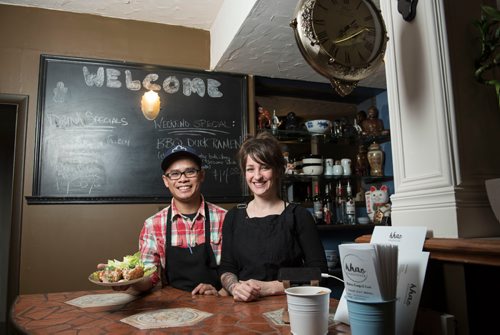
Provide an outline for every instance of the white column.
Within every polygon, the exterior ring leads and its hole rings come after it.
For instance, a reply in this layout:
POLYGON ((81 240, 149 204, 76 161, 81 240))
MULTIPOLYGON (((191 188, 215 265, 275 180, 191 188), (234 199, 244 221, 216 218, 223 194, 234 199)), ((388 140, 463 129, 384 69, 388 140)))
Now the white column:
POLYGON ((484 186, 484 179, 500 176, 500 113, 493 87, 475 82, 473 75, 474 58, 480 53, 478 35, 472 22, 480 16, 480 4, 474 1, 435 0, 418 2, 415 20, 410 22, 404 21, 397 9, 397 0, 381 0, 380 2, 389 37, 386 59, 386 72, 393 158, 395 193, 392 197, 392 225, 397 226, 426 226, 437 237, 465 237, 500 236, 500 224, 495 218, 488 203, 484 186))

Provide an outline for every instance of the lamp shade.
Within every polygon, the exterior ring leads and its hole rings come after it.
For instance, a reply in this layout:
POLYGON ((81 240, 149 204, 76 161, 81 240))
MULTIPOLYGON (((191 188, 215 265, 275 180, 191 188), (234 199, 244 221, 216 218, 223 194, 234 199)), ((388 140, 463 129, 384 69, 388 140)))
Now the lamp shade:
POLYGON ((141 101, 141 109, 145 118, 149 120, 153 120, 158 116, 160 109, 160 98, 157 92, 151 90, 143 94, 141 101))

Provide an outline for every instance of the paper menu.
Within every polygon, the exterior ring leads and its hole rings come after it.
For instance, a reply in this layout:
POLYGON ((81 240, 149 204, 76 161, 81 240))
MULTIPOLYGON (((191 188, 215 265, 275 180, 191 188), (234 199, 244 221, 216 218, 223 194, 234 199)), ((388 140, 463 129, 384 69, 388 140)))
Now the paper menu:
MULTIPOLYGON (((422 251, 427 231, 426 227, 404 227, 376 226, 372 235, 371 243, 384 244, 392 244, 398 246, 398 267, 396 297, 396 334, 400 335, 413 334, 413 330, 424 282, 429 253, 422 251)), ((338 307, 334 317, 335 321, 343 322, 349 325, 349 319, 346 300, 347 290, 347 284, 345 284, 345 288, 340 299, 338 307)))
POLYGON ((424 282, 429 252, 422 252, 418 254, 413 254, 407 253, 401 256, 399 261, 398 278, 396 308, 396 333, 404 335, 406 334, 410 335, 413 334, 413 329, 418 309, 424 282))
POLYGON ((393 300, 396 296, 398 253, 396 245, 384 244, 364 244, 350 243, 340 245, 339 249, 344 280, 346 298, 358 301, 373 302, 377 302, 393 300))
POLYGON ((398 246, 400 254, 408 252, 408 251, 414 253, 417 251, 422 251, 426 235, 426 227, 402 227, 380 226, 374 228, 370 243, 381 243, 385 244, 390 243, 398 246))
POLYGON ((427 231, 426 227, 401 227, 379 226, 374 229, 370 243, 390 243, 398 246, 399 252, 397 290, 396 295, 396 334, 409 335, 413 334, 413 329, 417 313, 424 282, 429 253, 422 251, 427 231))

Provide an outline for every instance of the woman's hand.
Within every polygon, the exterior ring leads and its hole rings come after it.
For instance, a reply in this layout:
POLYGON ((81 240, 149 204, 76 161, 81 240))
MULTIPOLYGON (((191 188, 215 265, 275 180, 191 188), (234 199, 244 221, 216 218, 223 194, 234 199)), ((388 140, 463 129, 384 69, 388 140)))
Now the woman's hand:
POLYGON ((219 294, 218 293, 217 289, 210 284, 207 284, 201 283, 195 287, 191 293, 193 296, 197 294, 204 295, 213 295, 217 296, 219 294))
POLYGON ((284 287, 282 283, 276 280, 277 281, 262 281, 251 279, 245 282, 251 283, 251 285, 255 287, 259 287, 260 291, 260 296, 268 296, 284 294, 284 287))
POLYGON ((241 281, 237 283, 232 287, 232 291, 233 299, 236 301, 248 302, 257 300, 260 296, 260 292, 261 290, 259 286, 252 280, 246 281, 241 281))

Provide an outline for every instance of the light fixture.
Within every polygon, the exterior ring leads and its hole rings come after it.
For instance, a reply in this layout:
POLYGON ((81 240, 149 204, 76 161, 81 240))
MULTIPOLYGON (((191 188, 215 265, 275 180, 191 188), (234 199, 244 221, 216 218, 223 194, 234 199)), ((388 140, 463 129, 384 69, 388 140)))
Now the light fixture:
POLYGON ((157 92, 151 90, 143 94, 141 101, 141 109, 145 118, 149 120, 153 120, 158 116, 160 109, 160 98, 157 92))

